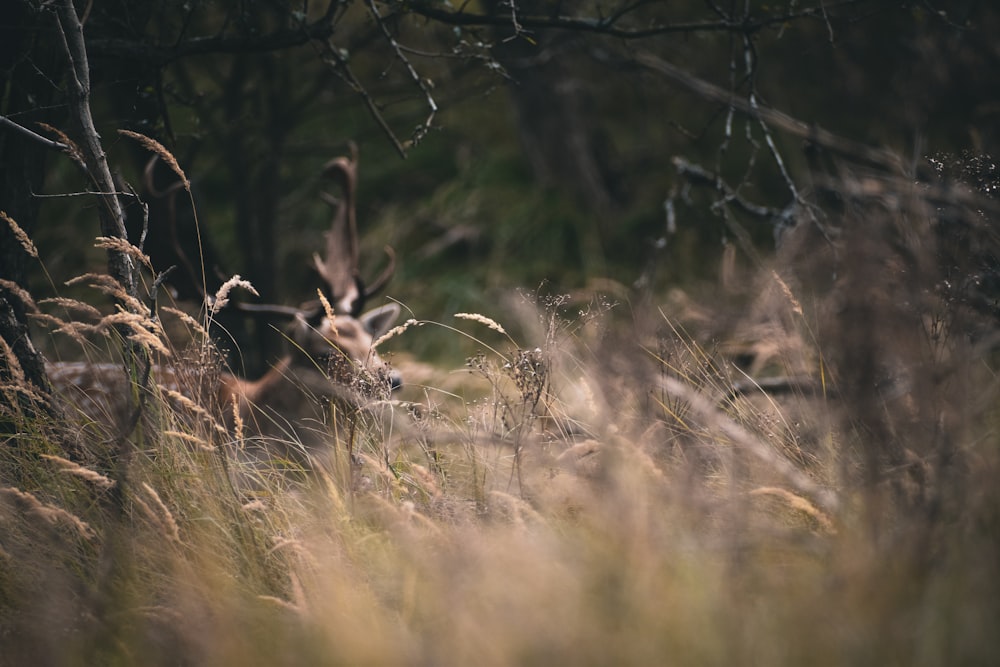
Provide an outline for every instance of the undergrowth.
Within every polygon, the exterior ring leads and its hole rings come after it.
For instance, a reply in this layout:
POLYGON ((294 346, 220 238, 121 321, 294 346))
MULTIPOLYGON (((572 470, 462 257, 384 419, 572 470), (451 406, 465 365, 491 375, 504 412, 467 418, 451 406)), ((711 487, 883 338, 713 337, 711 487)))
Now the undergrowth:
MULTIPOLYGON (((5 665, 314 665, 318 664, 537 665, 677 664, 852 665, 991 664, 1000 655, 994 622, 1000 617, 1000 525, 995 430, 992 359, 957 336, 925 345, 895 303, 822 295, 807 283, 768 270, 747 280, 752 295, 736 319, 669 305, 659 308, 553 296, 518 300, 504 311, 515 327, 494 316, 462 313, 451 322, 408 322, 378 344, 402 350, 422 326, 435 326, 479 349, 461 369, 429 369, 400 355, 404 393, 320 402, 317 420, 288 424, 286 450, 302 454, 293 462, 265 446, 266 455, 242 456, 253 443, 249 425, 231 422, 181 379, 211 383, 218 363, 201 354, 182 362, 152 315, 142 330, 158 340, 169 358, 154 369, 135 429, 87 415, 77 396, 64 394, 63 422, 18 410, 9 398, 4 413, 12 434, 0 450, 0 655, 5 665), (851 364, 871 360, 882 388, 865 394, 851 364), (307 429, 326 446, 311 449, 298 440, 307 429), (832 319, 824 303, 843 298, 832 319), (847 335, 863 325, 870 337, 847 335)), ((121 374, 123 391, 145 391, 121 374)), ((33 390, 9 385, 5 395, 33 390)))

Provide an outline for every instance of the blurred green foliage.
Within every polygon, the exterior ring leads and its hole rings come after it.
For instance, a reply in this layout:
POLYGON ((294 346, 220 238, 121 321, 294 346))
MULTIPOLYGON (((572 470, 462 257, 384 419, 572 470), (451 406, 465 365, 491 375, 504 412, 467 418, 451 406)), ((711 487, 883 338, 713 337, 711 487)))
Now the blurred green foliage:
MULTIPOLYGON (((420 16, 422 5, 346 3, 328 37, 279 48, 252 47, 254 38, 293 33, 303 18, 315 22, 328 7, 313 7, 304 15, 293 7, 251 3, 235 8, 204 2, 112 3, 94 7, 86 27, 93 71, 95 112, 112 161, 129 183, 138 184, 145 155, 114 132, 125 127, 152 135, 173 151, 194 183, 199 222, 229 273, 239 273, 260 286, 266 299, 295 304, 310 297, 317 284, 309 263, 331 215, 320 197, 319 167, 353 140, 362 148, 358 208, 365 274, 376 272, 384 244, 393 245, 400 260, 389 293, 421 318, 439 319, 461 309, 491 312, 506 289, 577 291, 600 279, 618 283, 626 294, 638 280, 653 290, 714 279, 722 245, 732 240, 732 224, 741 225, 760 251, 773 247, 773 221, 749 219, 731 210, 728 227, 716 193, 679 179, 671 161, 677 154, 717 174, 747 200, 779 209, 810 193, 813 177, 853 166, 850 158, 803 150, 807 141, 764 126, 731 107, 705 99, 635 64, 635 52, 652 53, 743 100, 775 109, 848 138, 897 151, 916 169, 927 154, 994 151, 1000 85, 992 74, 1000 60, 995 38, 1000 12, 986 3, 958 2, 937 11, 926 3, 859 2, 833 7, 751 2, 744 8, 689 1, 640 5, 618 28, 694 23, 695 28, 623 40, 587 30, 528 27, 518 34, 506 23, 458 26, 420 16), (440 109, 420 143, 406 143, 429 117, 429 104, 406 65, 414 69, 440 109), (245 47, 182 53, 185 44, 229 37, 245 40, 245 47), (572 182, 582 156, 597 173, 594 183, 572 182), (674 197, 676 229, 668 234, 664 202, 674 197), (407 148, 401 160, 386 128, 407 148), (539 174, 539 159, 553 173, 539 174)), ((90 267, 100 253, 80 253, 96 230, 90 203, 73 198, 45 200, 32 231, 56 283, 90 267)), ((59 156, 51 158, 45 193, 80 191, 84 185, 59 156)), ((536 1, 518 5, 523 19, 550 15, 552 6, 536 1)), ((504 6, 478 3, 463 10, 484 17, 507 16, 504 6)), ((600 8, 584 5, 575 16, 600 15, 600 8)))

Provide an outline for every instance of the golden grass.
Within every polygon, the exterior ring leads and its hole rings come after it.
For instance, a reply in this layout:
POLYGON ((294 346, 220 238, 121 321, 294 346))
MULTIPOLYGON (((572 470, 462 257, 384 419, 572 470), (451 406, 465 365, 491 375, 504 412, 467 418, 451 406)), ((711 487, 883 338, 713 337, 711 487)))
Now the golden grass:
POLYGON ((20 516, 29 521, 38 519, 47 524, 54 526, 62 525, 70 528, 81 537, 87 540, 93 539, 95 534, 92 528, 85 522, 73 514, 59 507, 42 502, 30 493, 11 487, 0 487, 0 498, 11 508, 15 509, 20 516))
POLYGON ((133 139, 158 156, 178 176, 185 190, 190 190, 190 184, 183 170, 173 155, 167 148, 157 141, 145 135, 132 131, 120 129, 118 133, 123 136, 133 139))
POLYGON ((59 466, 60 470, 67 474, 76 476, 87 481, 100 489, 106 490, 111 488, 115 485, 114 481, 103 475, 80 464, 60 456, 45 454, 41 454, 42 458, 52 462, 59 466))
POLYGON ((238 275, 234 275, 223 283, 217 291, 210 305, 210 312, 214 315, 227 306, 229 302, 229 295, 232 290, 238 287, 244 289, 254 295, 259 296, 258 292, 249 281, 243 279, 238 275))
POLYGON ((14 219, 9 216, 5 211, 0 211, 0 220, 3 220, 11 230, 15 238, 29 256, 33 258, 38 258, 38 253, 36 247, 27 234, 17 223, 14 219))
POLYGON ((126 239, 115 237, 96 237, 95 247, 108 250, 119 252, 136 260, 142 265, 151 271, 153 270, 150 258, 137 247, 131 243, 126 239))
POLYGON ((479 322, 479 323, 504 335, 508 335, 503 327, 496 321, 483 315, 474 313, 455 313, 454 316, 456 318, 469 320, 479 322))
MULTIPOLYGON (((557 299, 547 307, 521 309, 533 322, 505 328, 493 316, 461 315, 507 337, 504 349, 482 343, 465 368, 441 372, 442 380, 466 379, 444 391, 432 374, 397 397, 363 406, 329 405, 327 422, 288 426, 289 449, 297 447, 295 426, 324 432, 330 447, 309 457, 313 469, 302 475, 282 456, 245 457, 252 438, 240 424, 227 430, 210 407, 171 387, 151 392, 138 428, 127 437, 132 457, 118 477, 109 442, 94 437, 92 462, 69 461, 56 439, 22 415, 0 454, 0 653, 13 664, 398 665, 663 665, 841 665, 990 664, 1000 653, 993 626, 1000 613, 1000 500, 994 414, 964 413, 949 466, 911 440, 919 465, 885 469, 872 485, 864 471, 867 432, 827 394, 727 398, 726 384, 742 378, 717 348, 693 337, 665 310, 652 330, 635 330, 605 311, 583 325, 563 318, 557 299), (507 331, 534 331, 518 344, 507 331)), ((787 340, 770 358, 794 367, 819 355, 805 321, 811 307, 779 279, 776 320, 787 340)), ((893 425, 915 439, 900 403, 889 397, 881 408, 900 411, 893 425)), ((967 382, 980 382, 990 361, 982 358, 967 382)))

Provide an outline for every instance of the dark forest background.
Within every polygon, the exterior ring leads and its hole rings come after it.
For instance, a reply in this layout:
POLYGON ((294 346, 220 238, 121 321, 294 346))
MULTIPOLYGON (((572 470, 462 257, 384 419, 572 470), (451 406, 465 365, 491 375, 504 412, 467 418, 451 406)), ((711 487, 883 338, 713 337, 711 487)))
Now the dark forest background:
MULTIPOLYGON (((478 2, 221 2, 139 1, 78 4, 89 59, 93 115, 112 169, 151 204, 145 248, 160 271, 178 263, 170 279, 182 300, 200 298, 170 238, 197 258, 194 218, 186 195, 170 202, 143 192, 143 171, 151 153, 116 131, 131 130, 157 139, 176 156, 193 186, 210 291, 235 272, 254 282, 263 302, 300 303, 316 289, 309 257, 321 248, 331 212, 321 198, 320 166, 356 141, 361 157, 358 211, 364 271, 375 274, 388 243, 400 259, 389 293, 422 319, 439 319, 458 311, 495 312, 501 295, 512 287, 557 292, 604 290, 627 302, 716 279, 725 247, 736 244, 740 261, 761 261, 791 225, 824 225, 824 182, 873 173, 917 181, 954 180, 991 182, 1000 125, 1000 12, 992 2, 770 1, 478 2)), ((2 226, 2 277, 44 294, 47 286, 101 266, 105 255, 89 245, 98 228, 94 199, 78 195, 88 184, 72 161, 22 130, 59 140, 39 122, 74 136, 67 95, 67 63, 51 3, 13 0, 2 10, 0 105, 0 205, 36 242, 49 279, 2 226)), ((415 353, 430 359, 447 355, 431 334, 412 341, 415 353)), ((128 221, 134 243, 143 224, 133 208, 128 221)), ((156 171, 158 188, 169 188, 172 173, 156 171)), ((248 367, 261 367, 248 350, 248 367)))
MULTIPOLYGON (((1000 2, 967 0, 296 0, 1 0, 0 22, 0 663, 43 665, 556 665, 1000 665, 1000 514, 997 391, 1000 306, 1000 172, 1000 2), (358 150, 360 270, 371 286, 396 253, 395 279, 369 306, 397 299, 405 323, 365 347, 393 365, 318 343, 303 321, 331 331, 312 255, 323 252, 336 189, 322 165, 358 150), (302 318, 288 341, 262 312, 302 318), (260 297, 240 289, 211 301, 236 273, 254 283, 260 297), (223 372, 220 350, 236 374, 267 380, 246 383, 223 372)), ((325 252, 329 296, 343 310, 359 310, 352 252, 325 252)), ((353 161, 328 171, 350 183, 353 161)))

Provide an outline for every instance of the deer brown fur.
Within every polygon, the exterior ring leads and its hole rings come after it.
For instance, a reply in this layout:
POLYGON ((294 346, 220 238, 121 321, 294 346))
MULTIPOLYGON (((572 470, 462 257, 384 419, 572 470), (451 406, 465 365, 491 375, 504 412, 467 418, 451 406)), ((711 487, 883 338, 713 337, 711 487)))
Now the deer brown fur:
MULTIPOLYGON (((315 256, 316 269, 325 283, 324 302, 314 301, 297 308, 274 305, 236 305, 250 315, 288 321, 286 329, 290 350, 262 376, 252 381, 228 372, 204 375, 192 383, 182 370, 166 365, 153 367, 152 377, 159 387, 210 403, 218 422, 242 427, 249 436, 277 440, 315 442, 306 434, 322 430, 326 402, 335 398, 357 403, 373 398, 385 398, 401 384, 399 376, 377 354, 372 343, 392 326, 400 311, 398 304, 389 304, 363 313, 365 301, 388 282, 394 268, 394 255, 388 247, 389 265, 368 288, 360 278, 355 199, 357 176, 357 151, 352 144, 350 157, 337 158, 324 166, 324 174, 340 184, 343 198, 325 197, 336 205, 323 257, 315 256)), ((109 420, 122 425, 127 418, 129 387, 123 368, 112 364, 60 363, 48 364, 49 376, 60 396, 97 424, 109 420)), ((160 196, 175 196, 177 189, 160 190, 160 196)))

